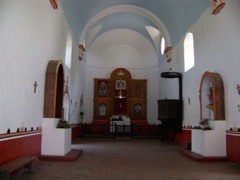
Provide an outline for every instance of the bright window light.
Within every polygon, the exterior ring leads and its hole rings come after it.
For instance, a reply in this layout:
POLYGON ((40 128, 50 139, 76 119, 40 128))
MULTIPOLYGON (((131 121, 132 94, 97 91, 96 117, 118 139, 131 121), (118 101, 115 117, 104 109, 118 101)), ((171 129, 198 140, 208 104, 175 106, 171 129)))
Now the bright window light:
POLYGON ((184 68, 185 72, 186 72, 192 68, 193 66, 194 68, 194 44, 193 35, 192 33, 188 33, 185 38, 184 41, 184 68))
POLYGON ((66 44, 65 60, 65 64, 70 70, 71 68, 71 64, 72 50, 72 37, 71 32, 68 32, 66 44))
POLYGON ((165 49, 165 40, 163 36, 161 39, 161 53, 163 56, 165 49))

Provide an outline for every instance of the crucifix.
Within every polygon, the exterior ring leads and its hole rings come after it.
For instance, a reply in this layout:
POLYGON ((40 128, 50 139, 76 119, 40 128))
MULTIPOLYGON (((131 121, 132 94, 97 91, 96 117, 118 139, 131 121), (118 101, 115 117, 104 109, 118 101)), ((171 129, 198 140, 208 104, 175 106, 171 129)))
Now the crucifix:
POLYGON ((67 80, 63 82, 65 83, 64 93, 68 93, 68 77, 67 75, 67 80))
POLYGON ((34 84, 33 83, 34 89, 34 93, 36 93, 36 89, 38 85, 36 80, 34 84))
POLYGON ((239 96, 240 94, 240 85, 238 83, 236 88, 238 91, 239 96))

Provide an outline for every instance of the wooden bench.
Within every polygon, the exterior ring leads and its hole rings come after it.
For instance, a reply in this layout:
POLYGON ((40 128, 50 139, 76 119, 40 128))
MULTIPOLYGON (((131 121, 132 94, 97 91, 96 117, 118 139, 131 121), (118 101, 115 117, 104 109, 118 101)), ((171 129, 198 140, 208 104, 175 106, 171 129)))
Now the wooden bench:
POLYGON ((28 172, 33 173, 32 168, 32 163, 37 161, 38 160, 36 156, 28 156, 24 157, 20 157, 7 163, 0 166, 0 179, 3 180, 9 180, 11 177, 11 179, 20 174, 27 171, 28 172))

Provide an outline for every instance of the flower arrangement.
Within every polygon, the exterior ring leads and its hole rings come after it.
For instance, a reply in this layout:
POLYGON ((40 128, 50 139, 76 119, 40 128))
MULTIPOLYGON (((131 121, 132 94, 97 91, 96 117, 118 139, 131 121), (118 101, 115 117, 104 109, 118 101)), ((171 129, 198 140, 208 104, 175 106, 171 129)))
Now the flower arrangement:
POLYGON ((199 122, 199 126, 200 124, 202 126, 202 130, 211 130, 211 126, 210 128, 208 123, 209 119, 205 118, 199 122))
POLYGON ((205 118, 199 122, 199 125, 208 125, 208 121, 210 121, 206 118, 205 118))
POLYGON ((66 121, 62 119, 61 119, 58 121, 57 128, 70 128, 70 125, 66 122, 68 121, 66 121))

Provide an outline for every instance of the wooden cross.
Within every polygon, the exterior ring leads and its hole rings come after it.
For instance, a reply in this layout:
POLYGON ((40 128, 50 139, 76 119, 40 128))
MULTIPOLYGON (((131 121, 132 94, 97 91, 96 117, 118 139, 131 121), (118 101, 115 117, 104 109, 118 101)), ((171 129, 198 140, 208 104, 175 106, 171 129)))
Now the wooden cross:
POLYGON ((236 88, 238 91, 239 96, 240 94, 240 85, 238 83, 236 88))
POLYGON ((38 85, 36 80, 34 84, 33 83, 34 89, 34 93, 36 93, 36 89, 38 85))

